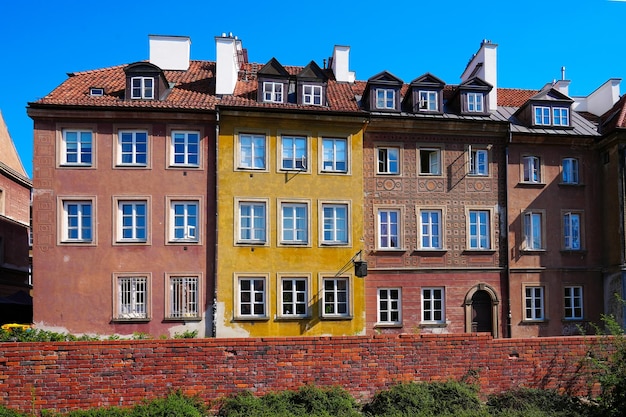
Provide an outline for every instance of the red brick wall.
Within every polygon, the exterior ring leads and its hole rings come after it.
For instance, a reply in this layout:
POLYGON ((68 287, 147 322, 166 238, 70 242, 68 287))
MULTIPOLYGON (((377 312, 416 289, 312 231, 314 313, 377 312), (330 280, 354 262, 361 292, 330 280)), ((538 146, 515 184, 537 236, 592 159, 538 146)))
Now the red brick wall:
POLYGON ((236 339, 199 339, 47 343, 0 343, 0 404, 29 412, 45 409, 62 411, 101 406, 129 406, 144 399, 165 396, 171 389, 181 389, 185 394, 201 396, 206 402, 240 390, 249 390, 259 395, 272 391, 295 388, 305 384, 324 386, 338 385, 344 387, 358 400, 365 401, 378 391, 401 381, 424 381, 457 379, 470 375, 479 383, 483 395, 521 386, 566 389, 582 394, 588 391, 589 378, 580 362, 589 348, 598 339, 581 337, 520 339, 495 339, 483 334, 460 334, 456 335, 402 335, 398 336, 236 339))

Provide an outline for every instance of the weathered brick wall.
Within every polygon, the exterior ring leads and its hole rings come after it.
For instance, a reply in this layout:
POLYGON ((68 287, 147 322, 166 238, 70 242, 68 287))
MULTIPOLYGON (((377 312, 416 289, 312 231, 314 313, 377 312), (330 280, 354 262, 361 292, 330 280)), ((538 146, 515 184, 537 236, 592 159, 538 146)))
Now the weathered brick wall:
POLYGON ((129 406, 144 399, 165 396, 170 390, 179 389, 190 395, 198 395, 207 402, 240 390, 249 390, 259 395, 272 391, 295 388, 305 384, 324 386, 340 385, 363 402, 378 391, 401 381, 425 381, 468 378, 479 384, 484 395, 521 386, 566 389, 582 394, 589 391, 589 374, 580 361, 598 339, 581 337, 518 339, 493 339, 486 334, 459 335, 414 335, 355 337, 210 339, 44 343, 5 343, 0 345, 0 400, 3 405, 28 412, 50 409, 61 411, 102 406, 129 406))

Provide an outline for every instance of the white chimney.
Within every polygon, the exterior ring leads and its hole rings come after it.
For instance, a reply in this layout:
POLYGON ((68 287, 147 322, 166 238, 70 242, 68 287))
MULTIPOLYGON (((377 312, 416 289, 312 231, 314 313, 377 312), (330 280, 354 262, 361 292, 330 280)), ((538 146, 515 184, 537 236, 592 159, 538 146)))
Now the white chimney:
POLYGON ((164 70, 186 70, 189 68, 190 54, 190 47, 191 41, 189 37, 183 36, 171 36, 149 35, 150 63, 155 65, 164 70))
POLYGON ((584 111, 600 116, 612 108, 615 103, 620 99, 620 87, 621 79, 617 78, 612 78, 608 80, 586 97, 574 97, 575 101, 573 109, 577 111, 584 111))
POLYGON ((335 76, 336 81, 341 82, 345 82, 354 83, 356 78, 355 72, 349 70, 349 58, 350 46, 343 46, 335 45, 333 52, 331 67, 333 72, 335 76))
POLYGON ((238 77, 238 73, 241 66, 241 57, 243 53, 242 42, 231 34, 222 33, 222 36, 215 37, 216 43, 216 95, 233 95, 238 77))
POLYGON ((483 41, 479 50, 471 59, 461 77, 462 82, 463 82, 472 77, 476 76, 492 85, 493 88, 489 94, 489 111, 497 111, 497 45, 488 40, 483 40, 483 41))
POLYGON ((569 97, 569 86, 571 82, 570 80, 569 80, 562 79, 555 82, 552 87, 553 88, 563 94, 569 97))

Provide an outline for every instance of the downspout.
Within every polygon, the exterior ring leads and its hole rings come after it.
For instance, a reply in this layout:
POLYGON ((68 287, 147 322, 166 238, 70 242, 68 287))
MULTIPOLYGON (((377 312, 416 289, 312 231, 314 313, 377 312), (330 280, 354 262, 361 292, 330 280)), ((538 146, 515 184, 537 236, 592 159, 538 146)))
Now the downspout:
POLYGON ((218 269, 218 235, 219 231, 218 222, 218 204, 219 176, 219 171, 218 166, 219 160, 218 156, 219 152, 219 133, 220 119, 219 106, 216 109, 215 144, 215 189, 215 219, 214 256, 213 269, 214 291, 212 309, 212 327, 211 336, 215 338, 216 334, 217 309, 218 281, 217 273, 218 269))
POLYGON ((506 214, 506 240, 507 244, 505 272, 506 280, 504 287, 505 299, 505 304, 507 309, 506 328, 506 338, 512 338, 512 315, 511 310, 510 287, 511 275, 510 271, 509 244, 509 228, 510 226, 508 218, 508 213, 510 205, 510 193, 508 183, 509 157, 509 145, 511 144, 512 140, 511 124, 509 122, 508 127, 508 143, 505 149, 505 162, 506 166, 504 171, 505 177, 505 182, 506 204, 505 210, 506 214))

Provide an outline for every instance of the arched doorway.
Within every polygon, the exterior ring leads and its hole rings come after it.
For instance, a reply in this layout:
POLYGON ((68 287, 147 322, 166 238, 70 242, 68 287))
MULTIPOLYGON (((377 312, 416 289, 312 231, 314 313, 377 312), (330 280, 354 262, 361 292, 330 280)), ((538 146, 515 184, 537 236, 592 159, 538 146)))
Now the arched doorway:
POLYGON ((465 300, 465 332, 490 332, 494 338, 499 337, 499 328, 498 311, 499 301, 495 290, 487 284, 481 283, 471 288, 466 295, 465 300))

